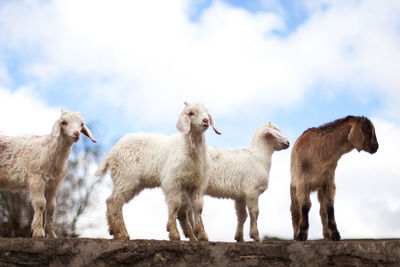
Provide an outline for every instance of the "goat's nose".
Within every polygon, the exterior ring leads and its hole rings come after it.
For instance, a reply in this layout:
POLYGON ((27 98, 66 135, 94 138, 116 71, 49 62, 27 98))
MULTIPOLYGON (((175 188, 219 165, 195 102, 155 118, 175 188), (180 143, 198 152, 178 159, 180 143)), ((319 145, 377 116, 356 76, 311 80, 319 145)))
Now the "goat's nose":
POLYGON ((208 124, 209 122, 210 121, 206 118, 205 117, 202 121, 204 122, 202 123, 208 124))
POLYGON ((73 134, 77 137, 79 137, 79 132, 78 131, 74 131, 73 134))

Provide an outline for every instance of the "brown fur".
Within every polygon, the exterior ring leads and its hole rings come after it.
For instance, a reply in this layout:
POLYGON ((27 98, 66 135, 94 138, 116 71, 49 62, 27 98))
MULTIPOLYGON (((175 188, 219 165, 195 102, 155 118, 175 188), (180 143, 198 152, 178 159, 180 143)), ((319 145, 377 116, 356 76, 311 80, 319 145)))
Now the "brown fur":
POLYGON ((308 213, 311 206, 310 195, 311 191, 318 191, 318 198, 320 202, 320 212, 323 229, 324 238, 331 240, 340 240, 340 235, 336 227, 336 223, 334 217, 334 201, 335 189, 334 174, 338 161, 342 155, 349 152, 355 148, 359 151, 363 150, 372 154, 377 151, 378 145, 373 124, 370 120, 364 117, 347 116, 316 128, 311 128, 305 131, 297 140, 292 149, 291 160, 291 205, 292 221, 294 232, 294 239, 299 240, 306 240, 308 233, 308 213))

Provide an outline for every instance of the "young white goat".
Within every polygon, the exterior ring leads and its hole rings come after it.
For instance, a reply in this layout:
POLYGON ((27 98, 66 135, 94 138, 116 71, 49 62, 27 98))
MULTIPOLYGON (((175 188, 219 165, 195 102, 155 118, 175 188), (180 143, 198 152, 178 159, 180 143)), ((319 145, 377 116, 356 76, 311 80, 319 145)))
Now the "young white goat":
POLYGON ((222 198, 229 198, 234 199, 238 223, 235 238, 238 242, 243 242, 243 226, 247 218, 246 205, 250 215, 250 236, 255 241, 260 241, 259 234, 257 227, 257 220, 259 211, 258 204, 259 196, 267 189, 271 164, 271 159, 273 152, 289 148, 289 142, 287 138, 283 136, 278 128, 274 125, 270 123, 263 125, 257 129, 253 136, 250 147, 246 149, 236 150, 232 150, 210 147, 209 152, 212 159, 212 164, 209 183, 205 194, 215 197, 222 198))
POLYGON ((325 239, 336 241, 341 238, 336 225, 334 214, 334 208, 335 184, 334 177, 337 164, 342 155, 349 152, 355 148, 359 151, 363 150, 372 154, 376 152, 378 148, 378 144, 373 124, 368 118, 362 117, 349 116, 343 118, 316 128, 311 128, 307 130, 298 138, 293 147, 291 155, 291 184, 290 189, 292 222, 295 240, 303 241, 307 240, 309 223, 308 220, 308 213, 311 207, 310 194, 313 191, 318 191, 318 198, 320 202, 320 214, 323 227, 323 234, 325 239))
MULTIPOLYGON (((204 133, 210 124, 218 134, 212 117, 201 103, 185 103, 185 107, 179 117, 177 128, 180 133, 172 136, 165 136, 145 133, 129 134, 122 138, 108 153, 100 165, 96 175, 105 175, 109 167, 114 186, 111 196, 107 200, 107 218, 109 226, 109 232, 117 239, 130 239, 123 219, 122 206, 146 188, 162 187, 168 206, 169 216, 167 226, 170 240, 179 240, 180 236, 176 224, 178 213, 185 201, 191 201, 195 207, 195 229, 200 240, 208 240, 201 217, 203 202, 202 198, 209 176, 209 158, 204 133)), ((190 225, 182 225, 184 233, 192 240, 197 240, 190 225)))
POLYGON ((32 227, 33 237, 45 237, 45 231, 48 237, 55 238, 53 215, 56 205, 56 196, 60 185, 67 172, 67 161, 72 145, 79 140, 80 132, 86 135, 94 142, 96 142, 88 127, 84 125, 83 119, 80 113, 61 110, 61 116, 55 123, 52 129, 51 135, 35 136, 27 138, 21 137, 0 136, 0 189, 14 190, 27 189, 30 195, 30 200, 35 212, 31 227, 32 227), (43 228, 43 211, 46 209, 45 230, 43 228))

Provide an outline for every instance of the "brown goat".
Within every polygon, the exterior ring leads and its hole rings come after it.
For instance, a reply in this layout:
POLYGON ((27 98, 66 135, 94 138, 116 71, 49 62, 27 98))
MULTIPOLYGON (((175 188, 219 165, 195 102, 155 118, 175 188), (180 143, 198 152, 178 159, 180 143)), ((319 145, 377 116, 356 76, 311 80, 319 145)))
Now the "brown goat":
POLYGON ((342 155, 349 152, 355 148, 359 151, 363 150, 372 154, 376 152, 378 148, 378 144, 373 124, 368 118, 364 117, 347 116, 316 128, 311 128, 307 130, 298 138, 293 147, 291 154, 291 185, 290 189, 291 197, 291 210, 294 235, 295 240, 303 241, 307 240, 309 223, 308 222, 308 213, 311 207, 310 194, 313 191, 318 191, 318 197, 320 204, 320 214, 323 227, 323 233, 324 239, 333 240, 340 240, 340 235, 337 228, 334 216, 334 203, 335 187, 334 176, 337 163, 342 155))

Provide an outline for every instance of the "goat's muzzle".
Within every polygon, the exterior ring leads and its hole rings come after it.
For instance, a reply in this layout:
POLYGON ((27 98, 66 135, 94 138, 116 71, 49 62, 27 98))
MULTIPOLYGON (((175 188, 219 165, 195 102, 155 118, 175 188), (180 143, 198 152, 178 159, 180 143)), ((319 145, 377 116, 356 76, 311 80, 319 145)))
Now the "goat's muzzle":
POLYGON ((369 148, 368 152, 372 154, 376 153, 379 147, 379 144, 371 144, 369 148))

